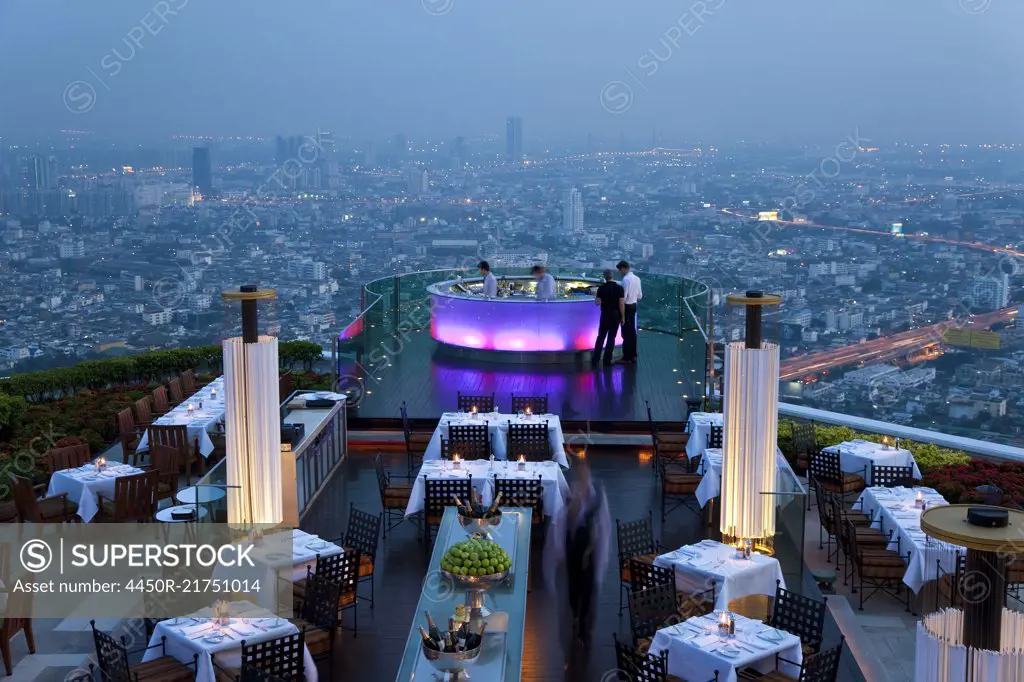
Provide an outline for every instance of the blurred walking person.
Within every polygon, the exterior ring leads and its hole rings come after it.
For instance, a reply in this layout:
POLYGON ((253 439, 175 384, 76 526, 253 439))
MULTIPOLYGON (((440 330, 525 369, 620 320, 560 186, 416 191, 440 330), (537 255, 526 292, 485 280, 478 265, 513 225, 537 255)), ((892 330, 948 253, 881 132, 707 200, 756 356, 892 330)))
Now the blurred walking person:
POLYGON ((544 553, 547 587, 554 594, 558 594, 556 580, 562 566, 568 583, 569 604, 572 620, 570 645, 562 648, 566 654, 567 668, 573 646, 579 644, 584 649, 590 649, 600 586, 608 563, 611 527, 605 491, 592 483, 589 467, 584 460, 573 466, 574 478, 570 493, 570 500, 553 519, 544 553))

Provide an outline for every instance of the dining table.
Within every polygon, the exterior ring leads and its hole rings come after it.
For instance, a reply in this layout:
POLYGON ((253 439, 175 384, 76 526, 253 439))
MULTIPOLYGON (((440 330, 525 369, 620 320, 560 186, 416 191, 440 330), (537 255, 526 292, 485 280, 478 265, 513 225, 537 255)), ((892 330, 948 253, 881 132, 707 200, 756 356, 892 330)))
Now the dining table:
POLYGON ((456 470, 452 462, 437 460, 424 462, 414 482, 405 516, 409 517, 424 510, 425 479, 451 479, 472 477, 472 484, 483 505, 488 506, 493 502, 495 493, 495 478, 534 479, 540 477, 542 483, 544 512, 548 516, 555 516, 567 502, 569 487, 559 464, 555 461, 537 462, 524 462, 521 469, 518 462, 482 460, 462 460, 456 470))
POLYGON ((868 485, 873 485, 871 478, 872 466, 911 466, 913 478, 920 480, 923 476, 912 454, 909 450, 861 439, 855 439, 823 448, 825 452, 839 454, 840 468, 844 473, 852 473, 862 476, 868 485))
POLYGON ((724 415, 720 413, 693 412, 689 414, 688 423, 689 438, 686 445, 686 451, 689 458, 693 459, 701 455, 707 447, 707 439, 712 426, 722 427, 724 423, 724 415))
POLYGON ((100 468, 93 462, 76 468, 57 470, 51 477, 47 492, 47 497, 67 493, 68 499, 78 504, 78 515, 84 523, 90 522, 99 511, 98 495, 102 494, 107 499, 113 500, 117 478, 143 473, 142 470, 131 465, 115 462, 107 462, 100 468))
POLYGON ((570 467, 564 449, 564 437, 560 418, 553 414, 509 414, 497 412, 481 413, 448 412, 442 414, 424 453, 423 461, 439 460, 441 456, 441 437, 448 438, 448 426, 456 424, 487 424, 492 452, 496 459, 505 461, 508 457, 507 446, 509 423, 530 424, 547 423, 552 459, 565 467, 570 467))
MULTIPOLYGON (((185 617, 168 619, 156 623, 149 646, 142 660, 148 662, 166 654, 188 665, 192 663, 194 655, 198 654, 196 677, 197 682, 216 682, 217 672, 212 659, 222 668, 239 669, 241 665, 241 645, 242 639, 249 645, 297 633, 299 629, 290 621, 276 616, 265 608, 244 600, 228 603, 229 617, 225 624, 218 623, 212 607, 206 607, 185 617), (158 646, 165 637, 164 652, 158 646)), ((316 666, 307 647, 304 652, 305 679, 309 682, 316 682, 318 676, 316 666)))
POLYGON ((965 548, 932 538, 926 535, 920 526, 920 519, 925 507, 941 506, 949 504, 941 494, 931 488, 924 487, 904 488, 869 487, 862 492, 854 506, 870 517, 873 527, 885 533, 892 531, 892 540, 887 549, 897 551, 905 557, 910 554, 903 581, 913 592, 918 593, 925 583, 940 578, 939 571, 951 575, 955 572, 958 552, 966 552, 965 548))
MULTIPOLYGON (((698 468, 703 477, 695 493, 702 509, 711 500, 719 496, 721 492, 721 483, 723 450, 719 448, 705 448, 698 468)), ((776 447, 777 484, 776 493, 790 493, 796 495, 801 495, 805 492, 780 448, 776 447)))
POLYGON ((777 670, 795 679, 799 678, 803 656, 800 638, 788 632, 771 627, 760 621, 733 614, 735 634, 728 634, 719 629, 719 614, 712 613, 657 630, 649 647, 649 654, 659 656, 667 652, 669 674, 692 682, 710 682, 718 674, 718 682, 737 682, 739 669, 749 668, 765 674, 777 670), (786 661, 777 660, 777 655, 786 661))
POLYGON ((653 562, 656 566, 674 569, 677 589, 684 593, 691 594, 708 591, 713 580, 715 589, 715 609, 726 610, 731 601, 751 595, 775 596, 777 587, 786 587, 780 564, 776 558, 754 551, 749 559, 741 557, 737 548, 712 540, 703 540, 696 544, 689 545, 656 557, 653 562))
MULTIPOLYGON (((226 410, 224 377, 221 376, 205 386, 166 414, 155 420, 154 425, 186 425, 189 443, 198 441, 200 452, 205 459, 213 453, 215 446, 209 434, 215 433, 223 422, 226 410)), ((148 429, 141 438, 137 449, 140 453, 149 449, 148 441, 149 435, 148 429)))

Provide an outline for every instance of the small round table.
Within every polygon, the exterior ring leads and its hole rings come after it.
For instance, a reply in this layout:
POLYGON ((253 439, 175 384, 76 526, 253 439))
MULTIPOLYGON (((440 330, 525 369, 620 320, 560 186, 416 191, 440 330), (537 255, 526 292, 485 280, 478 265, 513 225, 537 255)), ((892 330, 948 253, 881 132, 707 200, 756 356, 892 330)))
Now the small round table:
POLYGON ((948 505, 929 508, 921 515, 920 528, 930 537, 967 548, 965 575, 970 577, 973 585, 985 587, 980 599, 964 599, 963 646, 1000 652, 1002 614, 1004 603, 1004 585, 1007 557, 1024 553, 1024 512, 985 505, 948 505), (968 508, 997 509, 1008 512, 1009 522, 1005 527, 994 528, 971 525, 967 520, 968 508))
POLYGON ((207 509, 193 505, 184 504, 165 508, 158 511, 155 515, 156 520, 166 523, 187 523, 204 519, 207 515, 207 509), (193 519, 176 519, 171 515, 177 511, 187 511, 185 510, 198 511, 197 516, 193 519))
POLYGON ((208 504, 220 500, 226 496, 225 490, 221 488, 192 486, 183 489, 177 492, 176 499, 183 504, 195 505, 196 504, 208 504))

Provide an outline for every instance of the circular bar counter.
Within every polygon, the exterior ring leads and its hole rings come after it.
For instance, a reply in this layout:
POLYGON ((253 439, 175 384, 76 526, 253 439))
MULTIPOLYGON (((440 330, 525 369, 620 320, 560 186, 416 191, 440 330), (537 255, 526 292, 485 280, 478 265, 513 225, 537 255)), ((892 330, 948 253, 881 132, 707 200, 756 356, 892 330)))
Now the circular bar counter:
MULTIPOLYGON (((537 298, 535 294, 536 280, 528 276, 499 278, 499 297, 482 296, 483 278, 445 281, 430 285, 427 289, 431 297, 431 334, 433 339, 458 354, 489 360, 509 362, 562 362, 576 360, 581 352, 593 349, 599 325, 600 311, 593 299, 600 279, 556 277, 556 295, 551 298, 537 298)), ((622 341, 620 329, 615 342, 617 347, 622 341)))

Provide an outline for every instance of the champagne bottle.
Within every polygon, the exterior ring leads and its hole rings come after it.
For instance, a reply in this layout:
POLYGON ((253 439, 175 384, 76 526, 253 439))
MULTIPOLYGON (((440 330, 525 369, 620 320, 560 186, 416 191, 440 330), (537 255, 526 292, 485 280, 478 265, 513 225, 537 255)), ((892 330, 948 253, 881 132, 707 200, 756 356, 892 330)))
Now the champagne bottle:
POLYGON ((440 648, 436 642, 427 633, 421 625, 419 630, 423 639, 424 645, 428 648, 435 651, 440 651, 440 648))
POLYGON ((434 622, 429 612, 430 611, 425 611, 426 618, 428 625, 430 638, 438 643, 442 643, 443 641, 440 630, 434 622))
POLYGON ((460 510, 464 508, 464 506, 458 496, 454 493, 452 493, 452 496, 455 502, 457 509, 461 509, 460 510))
POLYGON ((454 651, 455 647, 450 632, 446 632, 444 640, 445 644, 445 652, 450 653, 454 651))
POLYGON ((487 514, 489 516, 494 515, 502 498, 503 494, 501 491, 496 496, 494 501, 491 506, 487 514))

